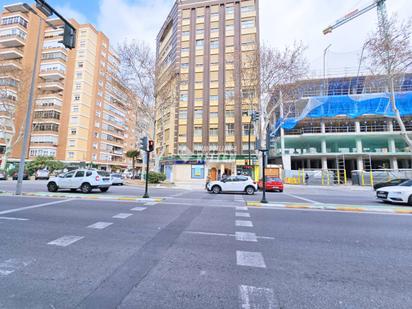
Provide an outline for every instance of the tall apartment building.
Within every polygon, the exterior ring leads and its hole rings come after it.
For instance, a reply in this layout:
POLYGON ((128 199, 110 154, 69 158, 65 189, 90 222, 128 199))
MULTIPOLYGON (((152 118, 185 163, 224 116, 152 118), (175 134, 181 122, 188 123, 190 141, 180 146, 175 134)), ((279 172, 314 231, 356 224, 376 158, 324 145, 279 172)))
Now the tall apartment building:
MULTIPOLYGON (((259 51, 259 25, 258 0, 177 0, 157 37, 157 52, 159 96, 157 101, 158 119, 156 131, 156 142, 158 154, 162 155, 162 163, 168 179, 175 181, 205 179, 208 175, 214 180, 224 173, 232 174, 250 171, 248 163, 248 139, 251 104, 249 99, 251 90, 242 83, 241 72, 242 64, 259 51), (247 100, 244 94, 249 94, 247 100)), ((256 94, 252 105, 258 105, 256 94)), ((251 140, 254 149, 255 138, 253 133, 251 140)))
MULTIPOLYGON (((35 95, 30 132, 30 143, 28 149, 28 158, 32 159, 38 156, 52 156, 73 165, 93 163, 97 167, 118 169, 127 167, 128 163, 125 152, 136 147, 135 129, 137 115, 128 101, 127 90, 116 77, 119 64, 119 58, 111 47, 109 39, 90 24, 80 24, 73 20, 71 22, 77 30, 76 49, 67 50, 62 44, 63 24, 60 19, 46 19, 35 7, 31 10, 21 4, 5 5, 1 15, 0 38, 0 75, 1 100, 6 100, 17 108, 15 120, 16 135, 9 131, 0 133, 0 159, 6 148, 7 138, 13 135, 13 140, 18 141, 9 156, 10 161, 19 159, 22 148, 21 134, 27 109, 28 95, 33 69, 36 70, 35 85, 35 95), (37 54, 38 66, 34 68, 34 60, 37 54), (39 41, 38 53, 35 52, 39 41)), ((3 113, 3 121, 7 121, 7 113, 3 113)))

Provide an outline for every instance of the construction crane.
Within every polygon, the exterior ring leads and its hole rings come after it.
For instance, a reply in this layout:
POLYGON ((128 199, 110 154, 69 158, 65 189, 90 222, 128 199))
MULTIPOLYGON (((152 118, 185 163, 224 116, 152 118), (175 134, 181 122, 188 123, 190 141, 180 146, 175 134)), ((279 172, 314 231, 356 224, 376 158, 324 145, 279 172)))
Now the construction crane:
POLYGON ((362 9, 357 9, 353 11, 350 12, 341 18, 336 21, 335 24, 329 26, 325 29, 323 30, 323 34, 325 35, 329 33, 330 33, 337 28, 358 17, 373 9, 377 8, 378 13, 378 17, 379 27, 383 30, 385 30, 380 27, 384 27, 386 23, 387 18, 385 2, 387 0, 373 0, 375 1, 371 4, 362 9))

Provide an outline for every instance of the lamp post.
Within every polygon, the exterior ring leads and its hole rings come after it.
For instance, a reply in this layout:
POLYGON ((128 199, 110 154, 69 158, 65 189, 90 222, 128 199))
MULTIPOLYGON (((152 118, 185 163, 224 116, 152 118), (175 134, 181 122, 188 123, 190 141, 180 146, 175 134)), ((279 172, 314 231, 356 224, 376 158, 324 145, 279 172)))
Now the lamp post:
MULTIPOLYGON (((37 67, 40 45, 40 37, 43 21, 43 17, 38 15, 36 11, 28 4, 24 2, 23 6, 28 10, 39 17, 39 26, 38 28, 34 62, 29 93, 24 132, 18 174, 18 178, 16 186, 16 195, 22 195, 22 186, 28 145, 32 111, 33 107, 34 91, 37 73, 37 67)), ((67 20, 51 7, 43 0, 36 0, 36 6, 47 18, 55 14, 64 22, 63 45, 68 48, 71 49, 75 47, 75 42, 76 30, 67 20)), ((44 21, 49 24, 47 20, 44 21)))
POLYGON ((325 95, 326 83, 326 57, 328 49, 333 45, 331 44, 330 44, 324 49, 323 56, 323 95, 325 95))
POLYGON ((266 152, 269 150, 265 149, 259 149, 260 152, 262 152, 262 184, 263 186, 261 203, 267 204, 268 202, 266 199, 266 177, 265 173, 266 165, 266 152))

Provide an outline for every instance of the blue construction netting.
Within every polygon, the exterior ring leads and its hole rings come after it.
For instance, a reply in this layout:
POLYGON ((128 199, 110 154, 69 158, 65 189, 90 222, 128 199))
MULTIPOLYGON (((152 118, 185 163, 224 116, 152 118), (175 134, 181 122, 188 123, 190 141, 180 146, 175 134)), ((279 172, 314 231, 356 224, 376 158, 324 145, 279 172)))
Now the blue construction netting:
MULTIPOLYGON (((365 115, 376 115, 389 117, 393 117, 394 113, 391 106, 389 98, 389 94, 383 93, 376 94, 348 95, 320 96, 309 98, 305 107, 301 113, 294 118, 289 118, 284 120, 280 120, 276 125, 276 129, 280 126, 287 130, 293 129, 300 121, 306 118, 330 118, 342 115, 352 118, 356 118, 365 115)), ((407 116, 412 115, 412 92, 396 93, 396 104, 402 116, 407 116)))

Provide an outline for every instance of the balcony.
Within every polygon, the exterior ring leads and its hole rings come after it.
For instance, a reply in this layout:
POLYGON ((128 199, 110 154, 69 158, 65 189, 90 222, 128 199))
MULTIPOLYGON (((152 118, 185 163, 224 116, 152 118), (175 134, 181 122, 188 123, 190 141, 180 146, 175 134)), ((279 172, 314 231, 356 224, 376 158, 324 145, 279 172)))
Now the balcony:
POLYGON ((64 89, 64 85, 62 82, 58 81, 49 81, 51 82, 40 83, 38 86, 39 89, 45 91, 63 91, 64 89))
POLYGON ((64 79, 65 77, 65 71, 56 69, 57 70, 41 70, 39 76, 44 79, 47 80, 57 80, 64 79))
POLYGON ((19 48, 6 48, 0 50, 0 59, 4 60, 15 59, 23 58, 23 50, 19 48))
POLYGON ((3 71, 20 70, 22 69, 21 61, 17 60, 6 60, 0 62, 0 69, 5 70, 3 71))
POLYGON ((18 33, 11 33, 7 34, 1 34, 0 37, 0 45, 4 47, 20 47, 25 45, 25 37, 22 35, 18 33))

